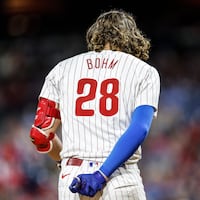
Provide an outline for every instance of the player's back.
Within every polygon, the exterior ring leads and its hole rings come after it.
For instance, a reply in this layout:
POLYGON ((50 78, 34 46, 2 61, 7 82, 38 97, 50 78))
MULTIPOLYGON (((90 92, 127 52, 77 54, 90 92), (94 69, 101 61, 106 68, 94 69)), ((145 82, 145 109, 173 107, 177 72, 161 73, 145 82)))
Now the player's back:
POLYGON ((131 55, 117 51, 105 50, 101 52, 89 52, 81 54, 65 60, 59 63, 52 72, 56 78, 55 84, 58 90, 58 100, 60 104, 60 108, 62 121, 62 139, 64 144, 62 154, 65 157, 76 155, 84 158, 99 157, 99 159, 106 158, 108 154, 120 136, 124 133, 130 122, 132 110, 140 103, 137 97, 140 89, 141 82, 144 78, 151 67, 146 63, 131 55))

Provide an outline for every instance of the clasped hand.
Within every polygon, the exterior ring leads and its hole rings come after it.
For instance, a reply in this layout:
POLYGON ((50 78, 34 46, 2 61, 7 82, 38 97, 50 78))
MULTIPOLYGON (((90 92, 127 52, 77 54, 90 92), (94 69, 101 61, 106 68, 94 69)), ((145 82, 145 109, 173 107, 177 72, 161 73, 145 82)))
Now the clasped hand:
POLYGON ((74 178, 70 186, 69 187, 70 191, 74 193, 78 193, 83 195, 91 197, 95 196, 96 193, 101 190, 106 183, 106 179, 104 177, 99 171, 95 171, 93 174, 81 174, 74 178))

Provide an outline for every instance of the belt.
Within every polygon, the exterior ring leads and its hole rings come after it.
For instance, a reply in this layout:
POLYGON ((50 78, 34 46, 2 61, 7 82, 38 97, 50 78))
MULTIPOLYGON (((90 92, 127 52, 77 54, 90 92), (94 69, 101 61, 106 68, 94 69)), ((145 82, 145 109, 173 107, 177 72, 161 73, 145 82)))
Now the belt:
POLYGON ((66 165, 78 166, 82 166, 81 165, 83 161, 82 159, 76 158, 69 158, 66 163, 66 165))
MULTIPOLYGON (((81 166, 81 165, 83 161, 83 159, 75 158, 69 158, 66 163, 66 165, 77 166, 81 166)), ((123 167, 126 165, 123 164, 119 167, 123 167)), ((92 166, 92 162, 90 162, 91 167, 92 166)), ((98 164, 98 162, 95 163, 98 164)))

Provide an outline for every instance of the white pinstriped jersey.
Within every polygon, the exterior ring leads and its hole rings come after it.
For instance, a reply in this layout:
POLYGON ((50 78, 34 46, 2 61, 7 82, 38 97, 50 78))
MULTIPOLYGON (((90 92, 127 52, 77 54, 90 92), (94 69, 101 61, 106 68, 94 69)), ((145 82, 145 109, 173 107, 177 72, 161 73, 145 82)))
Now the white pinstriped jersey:
MULTIPOLYGON (((98 161, 104 161, 121 135, 126 131, 131 119, 131 114, 137 106, 144 105, 152 105, 157 111, 160 89, 160 80, 159 75, 156 69, 148 64, 133 56, 119 51, 104 50, 100 52, 91 51, 69 58, 58 63, 50 72, 46 77, 40 96, 50 99, 59 103, 62 123, 62 136, 63 148, 61 153, 61 157, 69 157, 73 156, 98 161)), ((137 162, 141 157, 141 146, 138 150, 128 161, 137 162)))

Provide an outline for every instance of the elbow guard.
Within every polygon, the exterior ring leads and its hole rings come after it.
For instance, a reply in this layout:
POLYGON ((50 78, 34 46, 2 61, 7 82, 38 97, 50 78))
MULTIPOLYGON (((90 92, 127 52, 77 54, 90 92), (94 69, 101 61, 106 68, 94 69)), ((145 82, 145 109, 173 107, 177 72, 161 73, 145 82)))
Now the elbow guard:
POLYGON ((36 147, 37 151, 41 153, 47 153, 51 151, 53 145, 52 140, 54 138, 55 134, 54 132, 56 128, 55 120, 58 119, 60 120, 60 112, 58 108, 58 104, 56 102, 49 100, 45 98, 40 98, 39 100, 35 118, 34 123, 30 131, 30 137, 32 142, 36 147))

